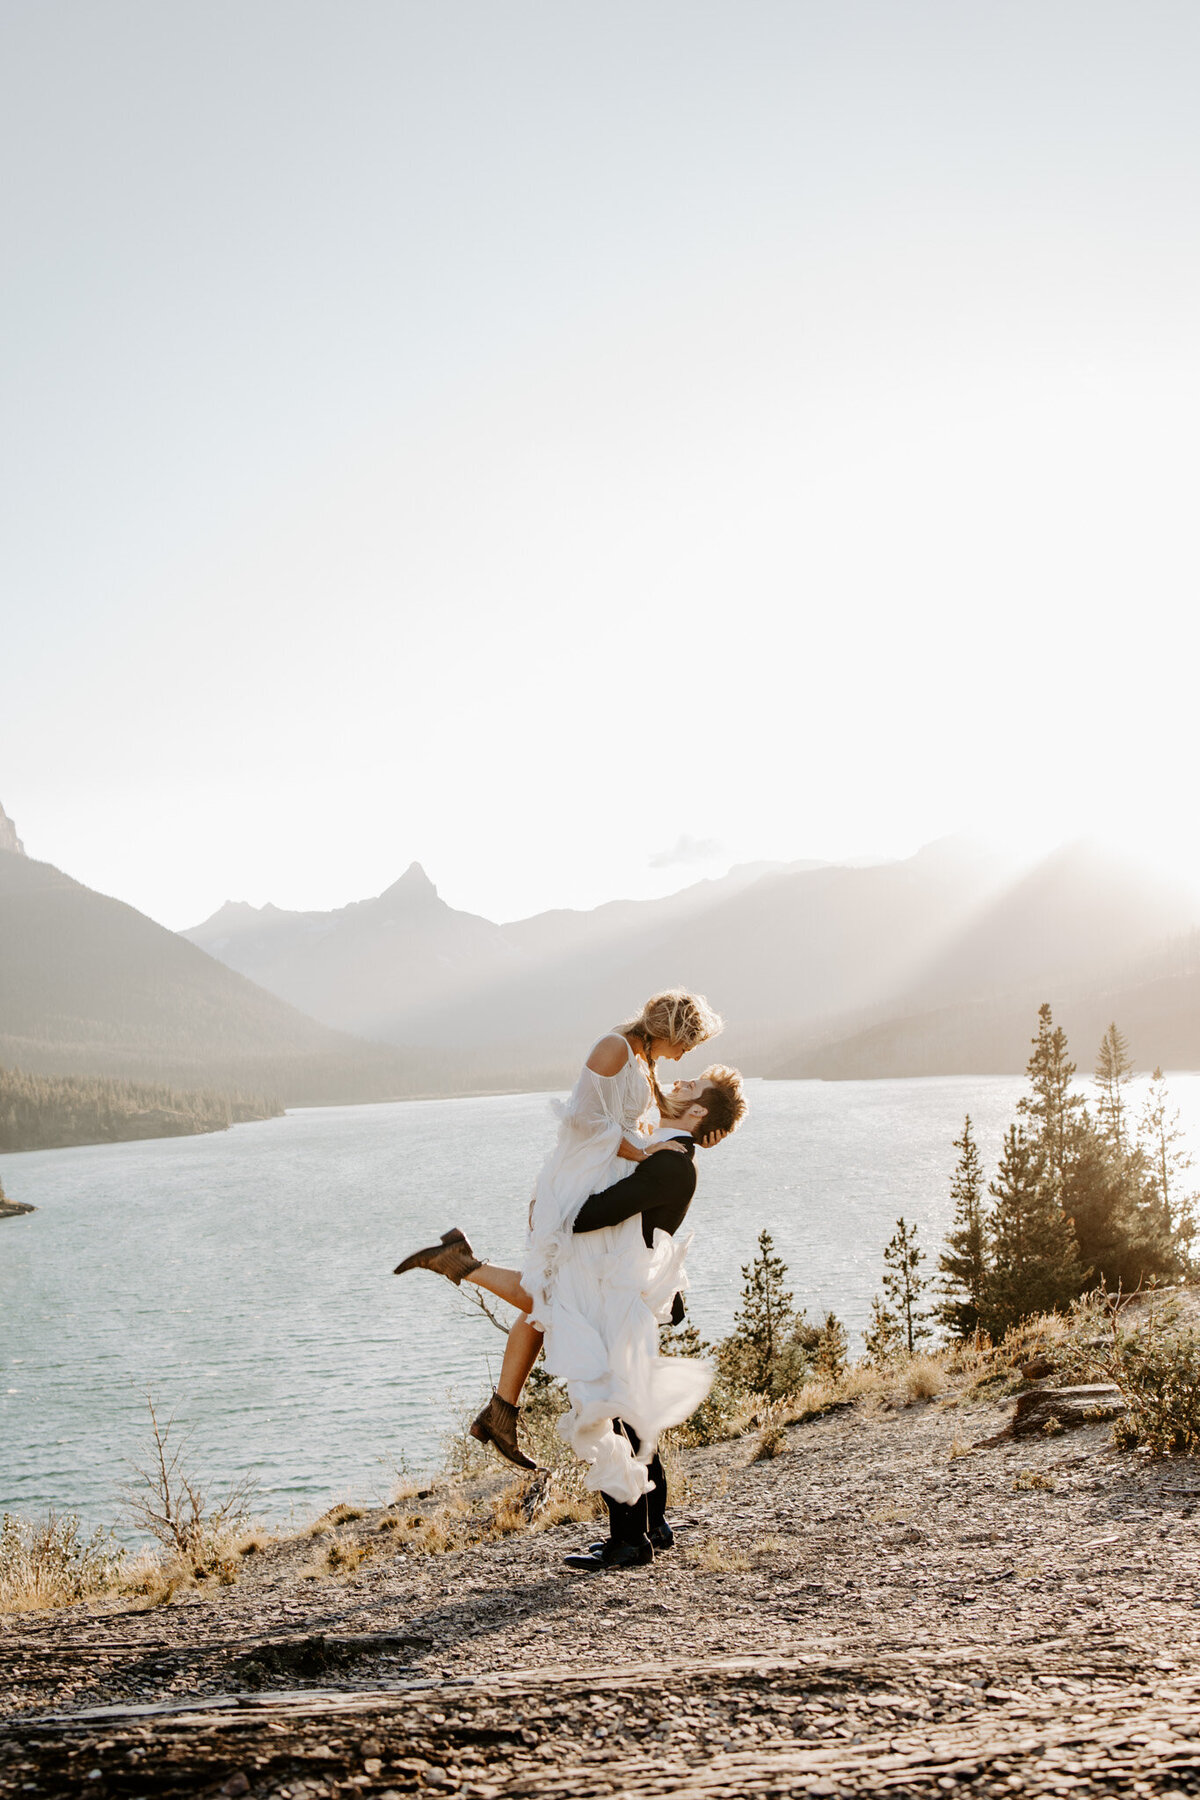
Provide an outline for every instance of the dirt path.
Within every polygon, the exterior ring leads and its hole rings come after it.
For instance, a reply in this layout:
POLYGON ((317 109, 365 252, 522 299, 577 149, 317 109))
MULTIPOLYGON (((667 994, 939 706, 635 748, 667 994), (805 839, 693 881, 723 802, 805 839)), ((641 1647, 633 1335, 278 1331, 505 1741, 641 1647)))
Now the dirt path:
POLYGON ((783 1455, 750 1465, 746 1440, 689 1454, 672 1514, 681 1527, 676 1549, 630 1575, 573 1576, 560 1562, 590 1531, 567 1525, 436 1556, 398 1547, 375 1513, 245 1559, 236 1581, 143 1613, 91 1607, 4 1619, 0 1635, 0 1792, 43 1794, 248 1793, 283 1796, 457 1791, 486 1800, 495 1795, 1047 1792, 1165 1794, 1200 1790, 1200 1474, 1189 1462, 1148 1464, 1109 1449, 1106 1427, 950 1455, 999 1428, 1011 1407, 930 1403, 872 1418, 844 1412, 790 1430, 783 1455))

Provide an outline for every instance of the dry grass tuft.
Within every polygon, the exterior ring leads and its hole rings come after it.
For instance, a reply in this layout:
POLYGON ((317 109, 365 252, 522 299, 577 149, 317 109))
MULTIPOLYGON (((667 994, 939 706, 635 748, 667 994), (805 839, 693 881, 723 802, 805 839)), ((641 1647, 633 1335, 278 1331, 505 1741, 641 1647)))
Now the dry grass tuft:
POLYGON ((918 1401, 933 1398, 945 1389, 948 1377, 944 1362, 939 1358, 927 1355, 918 1355, 910 1359, 903 1371, 902 1390, 907 1405, 918 1401))
POLYGON ((973 1454, 974 1450, 973 1444, 956 1432, 949 1447, 948 1460, 952 1461, 967 1457, 973 1454))
POLYGON ((177 1593, 193 1588, 197 1585, 191 1569, 178 1559, 166 1560, 159 1553, 143 1551, 123 1568, 120 1590, 123 1594, 144 1599, 146 1610, 170 1604, 177 1593))
POLYGON ((1056 1483, 1053 1477, 1033 1470, 1018 1471, 1013 1484, 1014 1491, 1055 1491, 1056 1483))
POLYGON ((730 1546, 721 1538, 709 1538, 699 1545, 687 1545, 683 1551, 684 1558, 708 1573, 748 1572, 751 1567, 750 1557, 745 1551, 730 1546))
POLYGON ((370 1554, 370 1548, 360 1540, 354 1537, 342 1540, 336 1540, 330 1544, 326 1552, 325 1561, 330 1571, 348 1573, 357 1568, 370 1554))
POLYGON ((800 1422, 820 1417, 844 1401, 841 1381, 827 1376, 817 1376, 804 1383, 797 1393, 789 1396, 782 1403, 785 1417, 791 1422, 800 1422))
POLYGON ((98 1531, 85 1538, 76 1515, 59 1515, 50 1510, 41 1521, 28 1521, 6 1512, 0 1519, 0 1609, 11 1611, 39 1610, 62 1606, 116 1587, 126 1554, 109 1533, 98 1531))
POLYGON ((260 1554, 278 1540, 277 1535, 260 1526, 234 1536, 228 1547, 229 1554, 244 1558, 260 1554))
POLYGON ((345 1503, 339 1503, 322 1514, 314 1524, 314 1532, 318 1526, 330 1529, 349 1523, 361 1520, 364 1516, 364 1509, 345 1503))
POLYGON ((751 1464, 776 1458, 786 1446, 786 1430, 781 1421, 773 1421, 763 1428, 751 1452, 749 1459, 751 1464))
POLYGON ((846 1369, 839 1378, 838 1393, 840 1398, 856 1402, 872 1402, 880 1400, 886 1392, 887 1380, 883 1371, 866 1363, 859 1363, 846 1369))

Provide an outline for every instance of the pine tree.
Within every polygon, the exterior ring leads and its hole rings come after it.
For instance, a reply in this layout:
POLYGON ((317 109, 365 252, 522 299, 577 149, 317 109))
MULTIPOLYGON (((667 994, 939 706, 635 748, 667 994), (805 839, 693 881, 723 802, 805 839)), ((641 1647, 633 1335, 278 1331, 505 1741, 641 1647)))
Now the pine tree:
POLYGON ((1044 1003, 1038 1010, 1038 1033, 1026 1068, 1033 1092, 1018 1102, 1018 1112, 1031 1119, 1030 1134, 1037 1155, 1055 1185, 1061 1189, 1070 1160, 1074 1129, 1084 1106, 1083 1097, 1070 1091, 1076 1067, 1067 1054, 1067 1041, 1063 1028, 1054 1026, 1050 1006, 1044 1003))
POLYGON ((1127 1042, 1113 1021, 1104 1034, 1098 1052, 1094 1078, 1098 1090, 1097 1115, 1101 1135, 1109 1142, 1116 1153, 1123 1156, 1128 1148, 1127 1111, 1124 1100, 1123 1089, 1133 1072, 1133 1066, 1129 1057, 1127 1042))
POLYGON ((1111 1136, 1097 1128, 1086 1111, 1075 1130, 1073 1153, 1062 1191, 1061 1205, 1073 1227, 1079 1257, 1094 1283, 1132 1290, 1150 1278, 1171 1273, 1177 1264, 1170 1223, 1148 1191, 1145 1158, 1137 1144, 1119 1152, 1111 1136))
POLYGON ((885 1268, 883 1283, 884 1289, 898 1316, 909 1355, 913 1355, 917 1343, 931 1335, 925 1321, 926 1315, 920 1307, 920 1298, 927 1282, 919 1275, 919 1264, 925 1260, 924 1253, 918 1246, 916 1225, 909 1226, 902 1217, 897 1220, 897 1229, 883 1252, 885 1268))
POLYGON ((775 1254, 772 1236, 765 1229, 759 1234, 757 1255, 750 1264, 742 1265, 743 1289, 733 1333, 718 1347, 719 1372, 734 1386, 775 1397, 799 1386, 819 1334, 794 1307, 793 1294, 783 1286, 789 1272, 783 1260, 775 1254))
POLYGON ((1060 1187, 1043 1160, 1037 1142, 1017 1125, 1007 1130, 997 1176, 988 1188, 994 1203, 986 1225, 990 1267, 980 1322, 997 1343, 1020 1319, 1066 1306, 1079 1290, 1085 1274, 1077 1259, 1074 1235, 1059 1201, 1060 1187))
POLYGON ((1192 1246, 1197 1234, 1197 1195, 1188 1178, 1194 1159, 1180 1146, 1184 1139, 1177 1110, 1172 1108, 1162 1069, 1156 1066, 1138 1124, 1137 1136, 1146 1176, 1147 1203, 1156 1209, 1162 1225, 1169 1234, 1178 1265, 1185 1271, 1191 1264, 1192 1246))
POLYGON ((966 1115, 962 1137, 953 1144, 961 1152, 950 1187, 955 1209, 953 1223, 938 1261, 941 1298, 934 1313, 939 1323, 961 1340, 977 1332, 986 1288, 987 1268, 984 1217, 983 1166, 973 1134, 971 1117, 966 1115))
POLYGON ((813 1363, 817 1373, 832 1381, 836 1380, 845 1368, 848 1355, 848 1337, 844 1326, 833 1312, 829 1310, 820 1328, 813 1355, 813 1363))
POLYGON ((902 1338, 900 1323, 897 1317, 884 1303, 878 1294, 872 1297, 870 1322, 864 1336, 864 1346, 868 1360, 875 1368, 883 1369, 893 1362, 900 1353, 902 1338))

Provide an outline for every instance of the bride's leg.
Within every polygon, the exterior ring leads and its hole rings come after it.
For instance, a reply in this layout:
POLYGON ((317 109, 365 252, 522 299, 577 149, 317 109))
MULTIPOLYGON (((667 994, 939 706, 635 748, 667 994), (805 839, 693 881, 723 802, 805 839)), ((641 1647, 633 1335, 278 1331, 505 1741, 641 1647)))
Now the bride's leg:
POLYGON ((540 1349, 543 1334, 523 1316, 514 1323, 509 1333, 499 1382, 490 1400, 470 1426, 471 1435, 485 1444, 491 1443, 507 1460, 524 1469, 533 1470, 537 1465, 520 1448, 517 1428, 520 1415, 519 1403, 521 1390, 540 1349))
POLYGON ((533 1304, 531 1298, 521 1284, 520 1277, 517 1271, 488 1263, 484 1263, 463 1277, 517 1308, 522 1313, 528 1312, 533 1304))
POLYGON ((502 1399, 514 1406, 519 1405, 523 1388, 541 1350, 544 1334, 525 1317, 520 1317, 510 1329, 496 1391, 502 1399))

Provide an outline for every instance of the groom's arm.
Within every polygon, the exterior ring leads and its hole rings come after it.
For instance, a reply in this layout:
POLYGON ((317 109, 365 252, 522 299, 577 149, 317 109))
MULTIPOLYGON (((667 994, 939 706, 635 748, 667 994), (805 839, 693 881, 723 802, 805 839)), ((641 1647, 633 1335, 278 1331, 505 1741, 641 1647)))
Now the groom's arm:
POLYGON ((680 1212, 685 1211, 695 1187, 695 1169, 690 1157, 671 1151, 664 1151, 648 1158, 637 1166, 631 1175, 599 1193, 591 1195, 582 1205, 573 1225, 574 1232, 586 1232, 621 1223, 636 1215, 666 1207, 680 1212))

